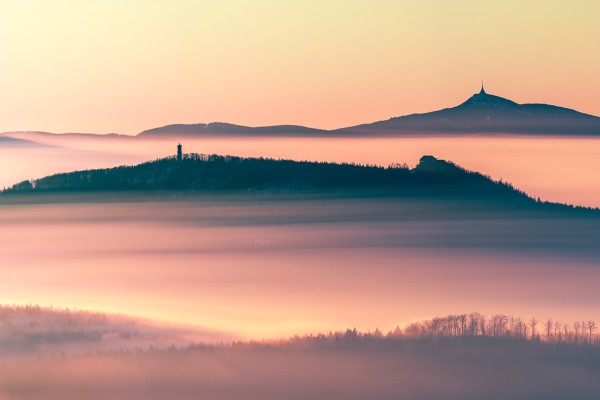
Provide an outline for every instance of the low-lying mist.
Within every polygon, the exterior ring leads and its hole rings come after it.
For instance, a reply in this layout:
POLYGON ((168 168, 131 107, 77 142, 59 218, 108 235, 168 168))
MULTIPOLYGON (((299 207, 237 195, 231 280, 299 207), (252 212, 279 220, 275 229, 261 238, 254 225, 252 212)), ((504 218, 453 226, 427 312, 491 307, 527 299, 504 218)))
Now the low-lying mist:
POLYGON ((214 329, 247 338, 267 338, 355 326, 360 329, 389 328, 431 315, 476 309, 486 313, 506 312, 516 315, 552 316, 568 320, 576 313, 585 318, 600 313, 596 300, 596 284, 600 279, 598 238, 600 234, 598 219, 569 212, 517 212, 477 208, 477 204, 391 199, 288 198, 284 200, 248 196, 208 197, 199 198, 107 200, 25 204, 16 203, 0 205, 0 261, 0 290, 6 303, 92 309, 214 329))
POLYGON ((516 398, 539 399, 585 399, 600 396, 600 352, 597 335, 588 339, 585 330, 566 329, 572 336, 555 336, 553 323, 546 335, 542 325, 538 334, 522 335, 521 319, 497 315, 487 317, 477 313, 455 315, 411 324, 403 331, 398 328, 386 334, 379 332, 361 333, 354 330, 258 342, 236 342, 215 345, 197 344, 182 347, 122 349, 115 351, 90 352, 76 356, 52 356, 0 365, 0 398, 13 399, 187 399, 340 399, 499 399, 516 398))
POLYGON ((0 358, 3 363, 39 357, 79 355, 92 352, 153 347, 158 348, 170 346, 185 346, 194 342, 213 342, 231 340, 230 336, 220 332, 153 323, 147 320, 114 314, 78 310, 58 309, 36 306, 0 306, 0 358))
POLYGON ((42 305, 0 307, 0 399, 308 399, 579 399, 600 397, 600 361, 597 332, 589 323, 599 315, 597 294, 600 224, 595 212, 571 210, 509 209, 472 202, 407 198, 340 198, 325 195, 307 196, 125 196, 106 193, 101 196, 29 197, 27 203, 14 197, 0 205, 0 292, 4 303, 42 305), (107 314, 64 310, 75 305, 78 309, 99 310, 107 314), (445 318, 422 319, 457 312, 445 318), (531 316, 539 318, 533 327, 531 316))

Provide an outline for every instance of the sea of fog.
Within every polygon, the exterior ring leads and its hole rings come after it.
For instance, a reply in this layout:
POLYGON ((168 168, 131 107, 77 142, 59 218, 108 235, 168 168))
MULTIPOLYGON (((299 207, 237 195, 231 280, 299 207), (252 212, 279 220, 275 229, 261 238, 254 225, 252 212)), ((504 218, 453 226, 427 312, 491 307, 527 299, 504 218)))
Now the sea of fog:
POLYGON ((477 400, 528 399, 532 400, 595 399, 600 393, 598 377, 600 353, 594 348, 546 348, 542 346, 510 341, 474 341, 462 340, 438 341, 403 339, 390 341, 385 339, 366 341, 348 339, 328 343, 252 344, 213 348, 199 347, 176 349, 93 354, 77 357, 57 357, 32 361, 8 368, 0 365, 0 398, 26 400, 114 399, 119 400, 197 399, 246 400, 293 400, 316 399, 320 400, 399 399, 422 400, 477 400))
MULTIPOLYGON (((600 369, 598 348, 496 338, 401 338, 366 341, 350 338, 323 343, 299 339, 280 341, 291 336, 356 328, 361 331, 387 330, 437 316, 476 312, 538 318, 538 334, 547 318, 573 325, 574 321, 600 320, 597 285, 600 280, 600 217, 589 212, 494 209, 470 202, 387 198, 338 198, 325 195, 275 197, 231 196, 128 195, 109 193, 100 195, 4 197, 0 199, 0 390, 0 399, 277 399, 557 399, 598 398, 600 369), (273 339, 264 343, 230 343, 236 340, 273 339)), ((600 207, 599 139, 481 137, 475 138, 379 139, 204 139, 183 142, 185 151, 249 156, 387 164, 397 162, 415 165, 422 154, 431 154, 506 181, 542 199, 600 207)), ((58 172, 136 163, 173 154, 176 142, 159 140, 36 137, 47 147, 0 148, 0 187, 58 172)))
MULTIPOLYGON (((509 182, 533 196, 543 200, 588 206, 600 207, 600 138, 548 137, 522 137, 494 135, 465 137, 385 138, 224 138, 185 139, 182 143, 186 152, 323 161, 367 163, 386 166, 392 163, 406 163, 413 167, 422 155, 428 154, 457 163, 462 166, 509 182)), ((27 179, 39 178, 54 173, 93 168, 103 168, 126 164, 134 164, 175 154, 177 142, 169 139, 157 140, 127 137, 80 137, 15 133, 10 136, 33 140, 47 147, 0 147, 0 188, 27 179)))
POLYGON ((566 322, 598 318, 597 284, 600 280, 600 220, 573 213, 517 213, 481 211, 469 204, 391 199, 286 198, 275 199, 234 196, 169 199, 117 198, 107 195, 100 199, 91 197, 64 199, 52 197, 41 203, 13 201, 0 203, 0 292, 4 304, 32 304, 126 314, 222 332, 224 338, 273 338, 355 327, 360 330, 389 329, 432 316, 477 311, 488 314, 499 313, 544 319, 549 317, 566 322))

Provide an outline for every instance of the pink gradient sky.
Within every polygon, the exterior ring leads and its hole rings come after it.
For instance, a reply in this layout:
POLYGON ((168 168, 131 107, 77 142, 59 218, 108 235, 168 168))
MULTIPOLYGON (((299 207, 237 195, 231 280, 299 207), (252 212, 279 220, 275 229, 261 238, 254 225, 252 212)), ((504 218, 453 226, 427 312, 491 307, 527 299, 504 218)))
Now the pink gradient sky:
POLYGON ((335 128, 455 105, 476 91, 483 76, 489 92, 519 101, 552 103, 599 115, 600 65, 598 17, 600 2, 520 1, 489 2, 469 1, 275 1, 269 0, 213 2, 201 1, 40 1, 4 2, 0 7, 0 37, 8 38, 0 48, 2 67, 0 77, 0 131, 39 130, 58 132, 134 133, 164 124, 224 121, 249 125, 300 124, 323 128, 335 128))

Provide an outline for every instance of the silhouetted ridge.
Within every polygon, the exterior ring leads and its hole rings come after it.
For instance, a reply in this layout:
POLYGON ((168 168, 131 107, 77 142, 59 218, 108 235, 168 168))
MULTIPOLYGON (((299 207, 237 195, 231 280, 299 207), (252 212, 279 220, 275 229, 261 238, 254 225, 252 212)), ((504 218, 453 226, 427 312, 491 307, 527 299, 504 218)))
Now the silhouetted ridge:
POLYGON ((484 199, 523 204, 536 204, 533 200, 508 184, 494 181, 478 173, 467 171, 451 163, 428 156, 423 157, 417 167, 411 170, 406 166, 391 166, 386 168, 378 166, 267 159, 263 158, 242 158, 229 156, 186 154, 181 161, 171 157, 137 165, 59 174, 35 180, 20 182, 3 193, 85 192, 112 191, 137 191, 224 192, 277 194, 331 191, 343 196, 364 195, 421 196, 437 198, 462 198, 472 200, 484 199))
POLYGON ((448 134, 470 134, 487 133, 522 134, 587 135, 600 135, 600 118, 570 109, 546 104, 520 104, 508 99, 487 93, 482 86, 481 90, 457 106, 431 112, 395 117, 382 121, 332 130, 324 130, 292 125, 250 127, 219 122, 204 124, 174 124, 141 132, 139 136, 163 137, 204 136, 298 136, 321 137, 397 135, 448 134))
POLYGON ((527 134, 600 135, 600 118, 565 108, 544 104, 520 104, 505 98, 486 93, 483 89, 458 106, 427 113, 395 117, 388 120, 376 122, 338 130, 339 133, 359 135, 424 134, 471 134, 482 133, 527 134))
POLYGON ((266 136, 313 136, 325 132, 323 130, 294 125, 280 125, 272 126, 252 127, 220 122, 215 122, 211 123, 185 124, 172 124, 157 128, 151 129, 142 132, 137 136, 143 136, 147 137, 176 135, 183 136, 266 136))

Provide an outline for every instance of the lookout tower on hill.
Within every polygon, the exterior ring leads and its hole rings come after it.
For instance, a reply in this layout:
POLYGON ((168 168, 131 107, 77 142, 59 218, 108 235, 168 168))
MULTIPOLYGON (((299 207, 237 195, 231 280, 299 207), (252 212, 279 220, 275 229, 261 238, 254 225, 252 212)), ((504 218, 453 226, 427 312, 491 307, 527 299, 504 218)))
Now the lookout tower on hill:
POLYGON ((177 161, 182 161, 182 145, 179 143, 177 146, 177 161))

